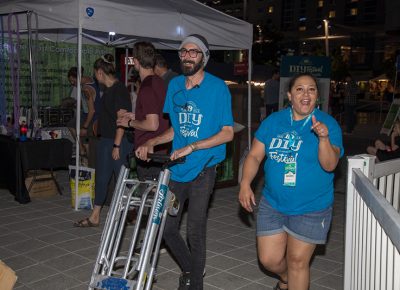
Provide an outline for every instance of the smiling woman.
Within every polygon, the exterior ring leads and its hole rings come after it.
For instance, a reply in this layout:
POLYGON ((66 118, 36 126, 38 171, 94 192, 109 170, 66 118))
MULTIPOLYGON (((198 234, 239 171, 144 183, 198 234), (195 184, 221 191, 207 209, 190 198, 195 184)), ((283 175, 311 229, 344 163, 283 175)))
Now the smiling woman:
POLYGON ((300 75, 295 77, 290 81, 289 86, 289 90, 287 94, 290 101, 292 105, 293 119, 296 120, 300 120, 306 117, 312 113, 315 108, 317 102, 318 92, 317 82, 315 78, 311 75, 300 75))
POLYGON ((240 203, 247 211, 252 212, 256 203, 254 194, 250 186, 265 156, 265 183, 262 194, 257 215, 257 240, 259 259, 265 268, 281 277, 274 289, 279 290, 296 288, 302 290, 308 289, 309 283, 309 263, 317 244, 325 244, 329 230, 332 216, 333 192, 333 172, 343 152, 341 129, 334 118, 316 108, 318 96, 318 86, 314 76, 306 73, 297 75, 290 80, 287 95, 291 104, 289 108, 273 113, 263 121, 256 133, 253 144, 244 164, 239 196, 240 203))

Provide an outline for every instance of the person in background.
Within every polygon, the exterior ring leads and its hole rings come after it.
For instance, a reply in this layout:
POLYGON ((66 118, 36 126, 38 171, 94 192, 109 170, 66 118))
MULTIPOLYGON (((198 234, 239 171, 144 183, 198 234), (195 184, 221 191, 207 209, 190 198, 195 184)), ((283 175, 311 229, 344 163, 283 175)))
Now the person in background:
MULTIPOLYGON (((117 125, 127 128, 134 128, 134 138, 135 150, 147 141, 161 134, 169 128, 169 122, 162 112, 164 104, 166 92, 166 87, 163 80, 155 74, 153 68, 155 64, 155 59, 156 51, 153 45, 149 42, 138 42, 134 44, 133 61, 135 69, 139 74, 141 82, 136 101, 135 113, 125 112, 121 112, 117 121, 117 125)), ((139 159, 137 162, 137 172, 139 180, 152 180, 157 179, 161 170, 161 164, 157 163, 143 161, 139 159)), ((167 153, 167 145, 162 145, 156 149, 158 153, 167 153)))
POLYGON ((164 110, 170 117, 172 127, 159 136, 149 140, 135 151, 136 155, 143 160, 148 160, 147 153, 152 152, 154 147, 172 141, 171 160, 186 156, 186 162, 171 167, 171 178, 169 187, 181 204, 177 216, 167 216, 164 234, 165 243, 178 263, 182 271, 179 280, 179 289, 203 289, 203 274, 206 258, 206 236, 207 214, 210 197, 213 191, 216 175, 216 165, 225 159, 226 151, 226 143, 233 139, 233 120, 231 106, 231 96, 229 90, 224 81, 204 71, 206 65, 209 58, 209 49, 207 40, 203 36, 194 34, 186 37, 181 43, 178 53, 183 74, 172 79, 168 87, 164 110), (187 234, 186 232, 188 244, 180 234, 179 229, 185 202, 188 202, 187 234))
POLYGON ((359 88, 358 86, 352 78, 352 76, 348 74, 345 78, 344 97, 344 102, 345 128, 345 134, 352 134, 357 120, 356 115, 357 97, 359 93, 359 88))
POLYGON ((279 107, 279 91, 280 83, 279 81, 280 77, 279 70, 275 69, 272 74, 272 75, 271 79, 267 80, 265 84, 264 91, 264 102, 266 110, 266 117, 267 117, 273 112, 274 112, 278 111, 279 107))
POLYGON ((393 126, 393 130, 390 136, 390 144, 386 145, 382 140, 378 139, 374 142, 374 146, 369 146, 366 151, 370 154, 376 156, 376 161, 384 161, 394 159, 400 157, 400 122, 398 119, 393 126))
POLYGON ((126 111, 130 111, 132 106, 131 104, 129 92, 125 86, 115 76, 116 72, 114 62, 114 57, 110 54, 106 54, 95 61, 94 66, 95 76, 99 83, 105 87, 101 100, 101 106, 98 118, 98 131, 99 139, 96 148, 96 164, 95 193, 94 208, 90 216, 78 221, 73 224, 77 227, 97 227, 100 222, 100 213, 107 196, 107 186, 109 181, 113 174, 117 176, 122 165, 127 161, 127 157, 132 148, 124 135, 124 128, 118 127, 116 123, 117 119, 117 112, 126 111))
POLYGON ((167 63, 165 59, 161 54, 157 54, 155 57, 155 60, 154 73, 163 79, 165 83, 166 88, 168 88, 169 82, 170 82, 172 78, 176 77, 178 74, 170 69, 168 67, 167 63))
MULTIPOLYGON (((96 120, 97 116, 95 108, 95 104, 100 98, 100 90, 94 79, 88 76, 83 75, 84 70, 85 69, 81 68, 81 105, 80 123, 81 121, 80 137, 88 137, 94 135, 93 130, 93 122, 96 120)), ((71 67, 68 72, 68 80, 73 88, 76 88, 77 84, 78 71, 77 67, 71 67)), ((77 113, 75 109, 75 117, 68 122, 67 126, 70 131, 72 136, 76 137, 76 119, 77 113)), ((89 147, 85 146, 88 142, 81 142, 86 140, 81 140, 80 147, 81 155, 88 156, 89 147)))
POLYGON ((257 238, 258 256, 261 263, 266 269, 278 275, 280 279, 274 289, 279 290, 289 289, 306 290, 309 286, 309 263, 317 244, 325 244, 330 227, 332 216, 334 171, 343 152, 341 128, 334 118, 316 108, 318 93, 317 81, 311 74, 306 73, 295 76, 291 79, 287 93, 291 106, 283 110, 272 114, 264 120, 255 134, 251 149, 244 163, 243 174, 240 184, 239 201, 242 207, 252 213, 256 205, 255 196, 251 187, 251 183, 256 175, 265 156, 266 158, 264 166, 265 182, 262 192, 262 196, 258 206, 257 221, 257 238))

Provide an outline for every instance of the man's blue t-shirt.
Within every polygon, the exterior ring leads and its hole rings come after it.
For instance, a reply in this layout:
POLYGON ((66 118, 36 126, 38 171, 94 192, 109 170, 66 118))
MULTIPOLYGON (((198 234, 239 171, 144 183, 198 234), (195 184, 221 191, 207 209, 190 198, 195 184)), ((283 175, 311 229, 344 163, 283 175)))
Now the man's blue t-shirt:
MULTIPOLYGON (((319 139, 311 128, 312 124, 311 118, 306 118, 299 121, 291 121, 291 107, 278 112, 274 113, 264 120, 255 134, 256 139, 265 144, 266 161, 264 166, 265 176, 265 182, 263 194, 273 208, 283 213, 291 215, 301 214, 324 209, 330 206, 333 202, 333 182, 334 176, 333 172, 327 172, 321 166, 318 159, 318 149, 319 139), (284 185, 285 164, 292 161, 296 161, 296 181, 295 186, 284 185)), ((332 145, 340 148, 340 156, 344 154, 341 129, 336 120, 329 115, 315 108, 313 113, 317 120, 325 124, 329 131, 329 138, 332 145)))
MULTIPOLYGON (((164 112, 169 114, 174 132, 173 146, 172 150, 175 151, 192 143, 198 141, 208 138, 220 132, 223 126, 233 126, 233 120, 231 106, 231 96, 229 90, 224 81, 206 72, 204 78, 201 84, 189 90, 185 88, 185 77, 181 75, 172 79, 168 87, 166 99, 164 107, 164 112)), ((219 163, 225 159, 226 151, 226 145, 222 144, 215 147, 196 151, 188 155, 185 162, 171 167, 171 179, 180 182, 186 182, 194 180, 201 171, 206 168, 219 163)))

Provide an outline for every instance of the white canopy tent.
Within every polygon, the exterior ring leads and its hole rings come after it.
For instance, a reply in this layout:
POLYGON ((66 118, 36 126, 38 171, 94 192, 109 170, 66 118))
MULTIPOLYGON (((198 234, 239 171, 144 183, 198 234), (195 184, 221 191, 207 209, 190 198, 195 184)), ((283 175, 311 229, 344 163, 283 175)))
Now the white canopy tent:
MULTIPOLYGON (((252 38, 252 25, 248 23, 225 14, 193 0, 2 0, 0 4, 0 14, 6 15, 11 13, 32 12, 37 15, 39 31, 39 38, 59 42, 76 42, 78 46, 77 67, 81 67, 81 51, 83 42, 87 43, 96 42, 112 46, 123 46, 143 39, 153 42, 157 48, 172 49, 177 48, 182 39, 187 35, 195 33, 203 35, 208 41, 212 50, 232 50, 243 49, 248 50, 251 57, 252 38), (108 32, 114 32, 115 36, 111 39, 108 32)), ((249 56, 248 71, 249 86, 248 91, 248 136, 250 147, 251 129, 251 58, 249 56)), ((27 18, 20 17, 19 27, 27 27, 27 18)), ((77 110, 80 111, 80 90, 78 90, 77 103, 77 110)), ((77 125, 77 134, 79 135, 80 124, 78 120, 77 125)), ((78 77, 78 88, 80 85, 80 78, 78 77)))

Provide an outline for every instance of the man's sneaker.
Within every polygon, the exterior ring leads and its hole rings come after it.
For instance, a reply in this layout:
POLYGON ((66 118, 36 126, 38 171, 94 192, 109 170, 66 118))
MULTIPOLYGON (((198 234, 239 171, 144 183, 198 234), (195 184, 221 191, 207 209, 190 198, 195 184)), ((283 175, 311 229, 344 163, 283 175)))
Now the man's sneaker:
POLYGON ((188 290, 190 286, 190 273, 188 272, 184 272, 180 275, 179 280, 179 285, 178 290, 188 290))

